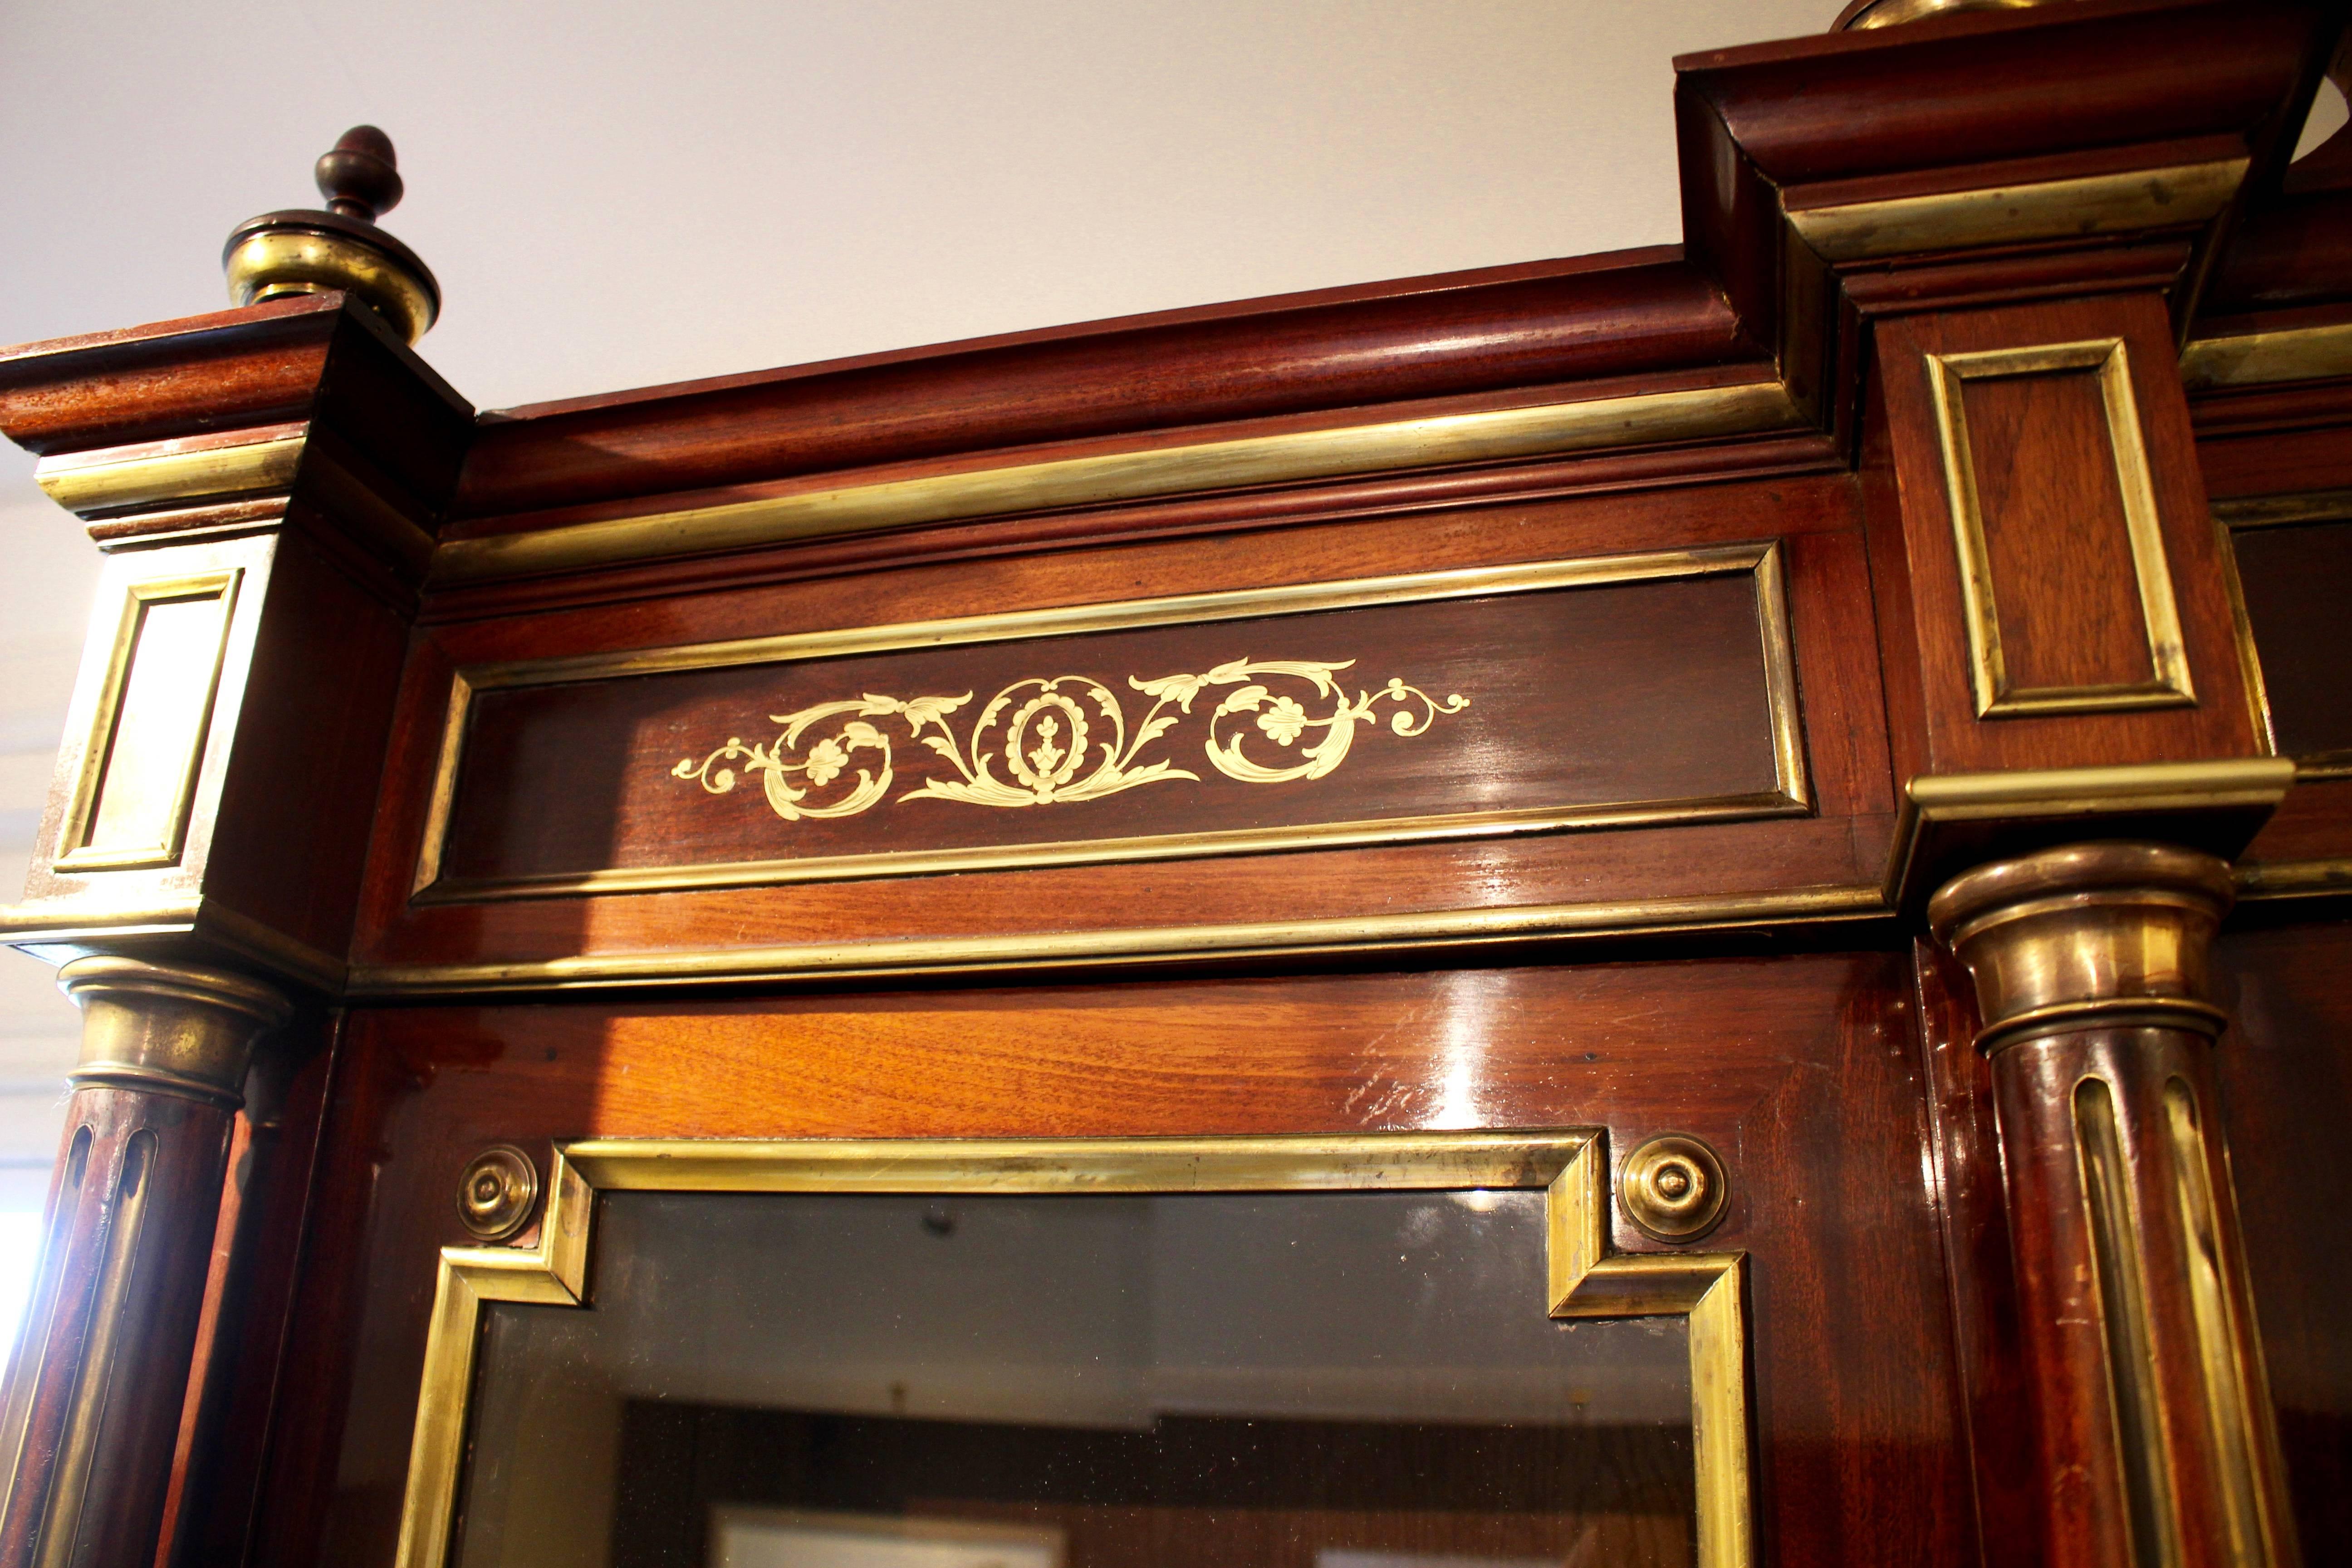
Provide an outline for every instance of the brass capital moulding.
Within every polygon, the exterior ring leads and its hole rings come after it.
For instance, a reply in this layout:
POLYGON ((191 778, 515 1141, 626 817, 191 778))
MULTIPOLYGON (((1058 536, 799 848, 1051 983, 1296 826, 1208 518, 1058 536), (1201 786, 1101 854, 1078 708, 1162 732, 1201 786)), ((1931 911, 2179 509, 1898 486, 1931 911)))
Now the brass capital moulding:
POLYGON ((184 506, 247 496, 284 492, 291 489, 308 442, 309 425, 299 423, 239 431, 229 437, 191 437, 44 457, 35 466, 36 481, 57 503, 87 519, 166 503, 184 506))
POLYGON ((1930 889, 1934 877, 1951 871, 1950 847, 1995 835, 2032 836, 2043 841, 2062 834, 2067 840, 2163 834, 2225 856, 2240 853, 2295 784, 2296 766, 2285 758, 2256 757, 2193 762, 2134 763, 2076 768, 1919 775, 1907 782, 1901 801, 1885 884, 1889 906, 1909 908, 1930 889))
POLYGON ((1749 1568, 1754 1562, 1744 1303, 1745 1252, 1612 1255, 1608 1226, 1608 1157, 1598 1129, 1549 1131, 1027 1141, 1002 1140, 590 1141, 558 1146, 538 1244, 530 1249, 447 1247, 441 1253, 404 1500, 395 1568, 446 1568, 452 1544, 485 1304, 593 1309, 588 1267, 599 1192, 1011 1194, 1533 1190, 1545 1194, 1546 1292, 1538 1307, 1556 1320, 1682 1316, 1687 1323, 1698 1568, 1749 1568))
POLYGON ((1832 263, 1862 261, 1936 249, 2077 238, 2095 235, 2207 223, 2228 207, 2250 165, 2244 157, 2120 171, 2052 180, 2025 180, 1965 189, 1815 205, 1793 205, 1782 196, 1783 214, 1791 232, 1822 259, 1832 263))
POLYGON ((240 974, 192 965, 163 965, 124 957, 102 955, 78 959, 58 971, 58 986, 81 1008, 84 1023, 81 1058, 68 1077, 77 1087, 113 1087, 184 1097, 233 1109, 239 1105, 254 1044, 290 1017, 291 1005, 277 989, 240 974))
POLYGON ((1932 931, 1969 968, 1984 1022, 1976 1044, 1989 1054, 2032 1037, 2086 1029, 2158 1027, 2218 1036, 2227 1016, 2207 999, 2210 944, 2236 892, 2231 868, 2214 856, 2158 843, 2104 842, 2064 847, 1980 867, 1948 882, 1928 903, 1932 931))

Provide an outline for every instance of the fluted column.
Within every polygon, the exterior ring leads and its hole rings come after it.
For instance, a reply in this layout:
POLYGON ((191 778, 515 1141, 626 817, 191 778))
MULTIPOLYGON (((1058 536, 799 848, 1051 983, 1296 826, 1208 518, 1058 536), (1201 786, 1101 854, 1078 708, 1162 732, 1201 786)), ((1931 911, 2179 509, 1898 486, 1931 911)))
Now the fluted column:
POLYGON ((0 1450, 7 1493, 0 1513, 0 1568, 150 1568, 154 1555, 208 1269, 228 1141, 256 1040, 288 1017, 288 1003, 272 988, 227 972, 93 956, 65 965, 59 984, 83 1010, 84 1041, 47 1217, 43 1263, 11 1370, 0 1450))
POLYGON ((2208 950, 2234 892, 2228 866, 2205 854, 2155 844, 2093 842, 1982 866, 1948 883, 1929 903, 1929 923, 1973 974, 1994 1087, 2018 1283, 2021 1342, 2033 1400, 2044 1561, 2052 1568, 2290 1564, 2297 1560, 2212 1086, 2210 1056, 2228 1020, 2207 996, 2208 950))

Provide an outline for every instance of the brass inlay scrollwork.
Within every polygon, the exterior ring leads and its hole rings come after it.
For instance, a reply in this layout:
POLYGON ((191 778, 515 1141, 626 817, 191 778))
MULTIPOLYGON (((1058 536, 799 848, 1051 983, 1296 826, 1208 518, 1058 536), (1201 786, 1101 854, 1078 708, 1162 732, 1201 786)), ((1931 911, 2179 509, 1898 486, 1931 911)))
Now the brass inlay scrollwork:
POLYGON ((1202 752, 1216 772, 1245 784, 1273 784, 1325 777, 1346 760, 1360 725, 1377 723, 1381 703, 1396 704, 1387 727, 1401 738, 1425 734, 1438 717, 1464 710, 1470 700, 1454 693, 1441 700, 1397 678, 1350 700, 1337 677, 1355 662, 1253 661, 1244 658, 1208 670, 1127 682, 1153 703, 1130 732, 1119 697, 1096 679, 1076 675, 1023 679, 998 691, 961 742, 949 721, 974 694, 904 698, 870 693, 770 717, 784 729, 772 743, 730 739, 701 760, 681 759, 671 773, 714 794, 730 793, 745 774, 759 774, 770 806, 784 820, 858 816, 885 797, 896 779, 891 737, 872 720, 898 719, 912 738, 950 763, 958 777, 931 779, 898 796, 898 800, 940 799, 1007 809, 1096 799, 1150 784, 1202 776, 1167 759, 1140 762, 1140 752, 1192 714, 1195 699, 1210 688, 1232 688, 1210 714, 1202 752), (1303 681, 1331 710, 1319 716, 1298 697, 1276 692, 1268 680, 1303 681), (854 773, 856 782, 830 799, 817 794, 854 773), (1260 735, 1257 758, 1244 747, 1260 735))

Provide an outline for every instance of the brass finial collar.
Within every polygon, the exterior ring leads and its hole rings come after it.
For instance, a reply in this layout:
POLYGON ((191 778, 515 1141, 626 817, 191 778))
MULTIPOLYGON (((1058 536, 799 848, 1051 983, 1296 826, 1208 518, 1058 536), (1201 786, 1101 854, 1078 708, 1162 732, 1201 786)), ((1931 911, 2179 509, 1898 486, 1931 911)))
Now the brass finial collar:
POLYGON ((1951 880, 1930 900, 1927 913, 1933 933, 1967 964, 1975 983, 1983 1026, 1976 1043, 1988 1053, 2033 1037, 2084 1028, 2156 1026, 2219 1034, 2224 1016, 2206 999, 2210 940, 2234 899, 2234 885, 2227 863, 2200 852, 2154 843, 2101 842, 2065 847, 1983 866, 1951 880))
POLYGON ((1968 12, 2026 9, 2044 3, 2048 0, 1852 0, 1832 24, 1831 31, 1872 29, 1968 12))
POLYGON ((411 343, 431 328, 441 306, 437 280, 413 250, 374 225, 373 216, 397 203, 403 191, 391 141, 371 126, 349 131, 318 163, 317 179, 331 209, 288 209, 259 215, 235 228, 223 251, 223 264, 232 300, 241 307, 292 295, 337 290, 351 293, 373 308, 411 343))

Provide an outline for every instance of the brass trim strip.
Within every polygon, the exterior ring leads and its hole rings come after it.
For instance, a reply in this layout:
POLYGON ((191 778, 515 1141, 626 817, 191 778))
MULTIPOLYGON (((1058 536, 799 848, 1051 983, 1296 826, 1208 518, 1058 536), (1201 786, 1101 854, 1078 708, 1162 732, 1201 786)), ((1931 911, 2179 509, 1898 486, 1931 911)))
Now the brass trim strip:
POLYGON ((2249 160, 2240 158, 2063 179, 1790 210, 1784 206, 1785 220, 1824 260, 1844 262, 1957 247, 1996 245, 2206 222, 2228 206, 2246 172, 2249 160))
POLYGON ((1952 529, 1958 552, 1969 648, 1971 683, 1979 718, 2097 712, 2196 704, 2123 340, 2108 339, 1925 357, 1936 406, 1952 529), (2080 687, 2016 688, 2010 680, 1965 409, 1964 383, 2063 371, 2092 370, 2097 374, 2139 600, 2151 674, 2146 681, 2080 687))
POLYGON ((2352 489, 2336 489, 2214 500, 2209 506, 2213 519, 2232 531, 2352 519, 2352 489))
POLYGON ((2133 1563, 2177 1568, 2183 1561, 2163 1414, 2165 1402, 2154 1350, 2144 1259, 2132 1206, 2113 1092, 2105 1079, 2088 1076, 2077 1082, 2072 1097, 2079 1176, 2108 1372, 2107 1383, 2133 1563))
POLYGON ((114 458, 103 451, 44 458, 36 466, 35 481, 58 503, 82 516, 170 501, 183 504, 204 499, 290 489, 307 441, 307 431, 240 445, 114 458))
POLYGON ((1608 1247, 1607 1153, 1596 1130, 1549 1131, 1037 1141, 590 1141, 558 1148, 541 1237, 532 1250, 447 1247, 442 1251, 406 1482, 395 1568, 445 1568, 456 1511, 484 1302, 585 1307, 586 1264, 598 1191, 1066 1194, 1542 1189, 1546 1197, 1548 1314, 1571 1319, 1687 1316, 1700 1568, 1748 1568, 1753 1563, 1741 1253, 1611 1256, 1608 1247))
POLYGON ((116 1395, 115 1378, 121 1362, 139 1338, 147 1282, 140 1279, 141 1243, 152 1198, 159 1140, 153 1128, 142 1126, 125 1140, 115 1174, 114 1211, 93 1241, 100 1258, 89 1292, 89 1317, 75 1370, 68 1412, 59 1438, 47 1497, 42 1500, 31 1556, 36 1568, 70 1568, 79 1555, 83 1517, 92 1504, 105 1510, 114 1500, 89 1494, 99 1442, 116 1395))
POLYGON ((2240 900, 2325 897, 2352 893, 2352 857, 2275 862, 2255 861, 2234 867, 2240 900))
POLYGON ((1804 814, 1811 809, 1780 546, 1768 542, 1193 595, 659 648, 462 667, 453 674, 411 896, 424 903, 640 891, 669 891, 1108 862, 1112 863, 1804 814), (474 696, 484 690, 906 649, 1070 637, 1095 632, 1656 580, 1739 574, 1753 574, 1776 779, 1771 794, 1686 800, 1645 800, 1181 834, 604 870, 445 883, 442 868, 474 696))
POLYGON ((2352 321, 2189 340, 2181 353, 2180 374, 2184 387, 2190 394, 2252 385, 2319 380, 2352 375, 2352 321))
POLYGON ((2260 1385, 2242 1353, 2242 1346, 2258 1347, 2260 1341, 2239 1321, 2240 1302, 2224 1261, 2218 1207, 2195 1098, 2187 1082, 2176 1075, 2165 1083, 2162 1101, 2170 1144, 2174 1197, 2184 1244, 2189 1299, 2205 1395, 2206 1415, 2221 1476, 2219 1511, 2228 1532, 2227 1560, 2237 1563, 2280 1563, 2280 1524, 2259 1475, 2283 1473, 2283 1466, 2260 1462, 2271 1422, 2252 1391, 2260 1385))
POLYGON ((60 824, 52 869, 68 874, 170 867, 178 863, 184 851, 189 816, 218 697, 221 676, 235 629, 236 605, 244 568, 233 567, 213 572, 135 582, 126 585, 115 633, 66 814, 60 824), (180 767, 160 843, 107 850, 91 849, 85 842, 96 825, 93 815, 111 767, 121 709, 134 665, 149 605, 210 598, 220 601, 220 625, 212 657, 212 667, 194 727, 194 742, 180 767))
POLYGON ((2231 616, 2233 641, 2240 665, 2250 715, 2262 750, 2273 756, 2279 752, 2266 680, 2246 601, 2234 542, 2233 525, 2226 520, 2220 506, 2211 509, 2223 584, 2231 616))
POLYGON ((1357 953, 1572 937, 1595 938, 1750 929, 1776 923, 1876 919, 1891 913, 1877 885, 1816 887, 1770 892, 1601 903, 1463 909, 1404 915, 1338 917, 1294 921, 1116 929, 1109 931, 593 953, 550 959, 447 964, 361 964, 352 966, 344 995, 362 1000, 614 987, 705 984, 752 981, 1042 971, 1102 963, 1170 963, 1200 960, 1357 953))
POLYGON ((1725 386, 1640 394, 1020 464, 857 485, 555 528, 444 542, 436 553, 433 582, 446 585, 961 520, 1410 468, 1528 458, 1608 447, 1759 434, 1799 427, 1798 413, 1777 378, 1725 386))

